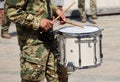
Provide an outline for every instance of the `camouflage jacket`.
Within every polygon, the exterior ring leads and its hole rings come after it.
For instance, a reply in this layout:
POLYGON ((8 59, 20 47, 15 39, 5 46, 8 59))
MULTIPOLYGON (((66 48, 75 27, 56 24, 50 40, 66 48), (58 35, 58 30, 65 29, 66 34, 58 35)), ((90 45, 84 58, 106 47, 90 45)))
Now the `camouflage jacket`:
MULTIPOLYGON (((47 12, 46 0, 6 0, 6 5, 7 13, 9 14, 7 14, 9 18, 10 19, 17 24, 19 24, 23 26, 29 27, 30 26, 35 30, 37 30, 38 29, 40 25, 39 25, 41 17, 42 18, 47 18, 48 12, 47 14, 48 10, 47 12)), ((51 7, 53 11, 57 9, 56 8, 53 4, 51 7)))
MULTIPOLYGON (((5 5, 6 10, 8 18, 13 22, 15 23, 17 28, 18 38, 20 46, 22 45, 20 41, 28 41, 30 39, 37 39, 38 35, 38 33, 37 32, 40 27, 39 28, 40 24, 40 19, 42 18, 46 18, 48 17, 48 13, 46 0, 6 0, 5 5)), ((53 13, 56 11, 57 7, 54 5, 52 3, 50 7, 53 13)))

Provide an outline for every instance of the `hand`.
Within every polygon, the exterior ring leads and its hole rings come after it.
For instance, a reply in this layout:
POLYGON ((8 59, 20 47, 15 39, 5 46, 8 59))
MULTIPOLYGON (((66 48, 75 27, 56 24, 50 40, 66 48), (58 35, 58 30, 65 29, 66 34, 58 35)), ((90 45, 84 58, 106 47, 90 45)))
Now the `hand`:
POLYGON ((45 32, 49 30, 53 25, 53 22, 52 21, 45 18, 42 18, 40 22, 40 26, 45 32))
POLYGON ((58 16, 61 15, 60 17, 60 24, 64 24, 66 22, 66 18, 64 14, 62 14, 63 12, 61 11, 61 9, 58 8, 56 11, 56 12, 58 16), (62 14, 62 15, 61 14, 62 14))

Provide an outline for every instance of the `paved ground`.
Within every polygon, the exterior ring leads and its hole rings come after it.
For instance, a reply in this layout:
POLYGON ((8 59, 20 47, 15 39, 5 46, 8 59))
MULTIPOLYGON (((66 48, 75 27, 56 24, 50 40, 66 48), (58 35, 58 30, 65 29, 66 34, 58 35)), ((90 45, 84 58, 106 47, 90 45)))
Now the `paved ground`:
MULTIPOLYGON (((108 15, 106 16, 99 16, 97 20, 91 21, 89 18, 87 23, 81 23, 80 24, 79 19, 76 18, 68 19, 72 22, 83 25, 96 25, 99 27, 104 29, 105 30, 101 33, 103 34, 102 43, 103 54, 104 56, 102 65, 96 68, 86 69, 77 70, 69 75, 69 82, 120 82, 120 70, 119 72, 120 66, 120 46, 119 42, 120 38, 120 31, 119 33, 120 27, 120 15, 108 15), (92 24, 95 23, 96 21, 96 24, 92 24)), ((0 37, 0 82, 20 82, 19 71, 19 48, 16 35, 16 30, 14 24, 11 24, 10 31, 11 36, 12 34, 12 38, 10 39, 4 39, 0 37)), ((60 26, 56 25, 56 26, 61 27, 63 26, 60 26)), ((66 25, 68 25, 67 23, 66 25)))

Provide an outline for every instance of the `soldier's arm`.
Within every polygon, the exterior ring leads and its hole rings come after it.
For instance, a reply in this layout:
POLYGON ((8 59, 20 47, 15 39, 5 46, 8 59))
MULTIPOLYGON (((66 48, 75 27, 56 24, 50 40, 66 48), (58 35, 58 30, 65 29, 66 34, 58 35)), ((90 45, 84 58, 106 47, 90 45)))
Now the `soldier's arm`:
POLYGON ((33 15, 28 13, 24 10, 27 3, 26 1, 28 0, 6 0, 6 4, 5 5, 8 18, 13 22, 20 25, 28 27, 28 28, 31 27, 35 30, 39 30, 38 29, 40 26, 40 19, 39 19, 33 15))
POLYGON ((66 22, 66 18, 62 10, 53 4, 51 4, 51 7, 53 11, 53 13, 57 14, 59 16, 60 14, 60 20, 61 18, 60 23, 63 24, 66 22), (62 15, 61 16, 61 14, 62 14, 62 15))

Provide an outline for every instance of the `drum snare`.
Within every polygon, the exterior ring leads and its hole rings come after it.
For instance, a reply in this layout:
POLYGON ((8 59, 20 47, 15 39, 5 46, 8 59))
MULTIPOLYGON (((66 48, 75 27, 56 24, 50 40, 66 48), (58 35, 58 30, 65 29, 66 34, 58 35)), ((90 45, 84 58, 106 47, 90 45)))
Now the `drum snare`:
POLYGON ((58 32, 59 30, 59 37, 58 35, 59 40, 58 40, 59 45, 60 59, 60 63, 64 65, 69 67, 70 66, 74 67, 75 68, 85 68, 96 67, 100 65, 101 65, 103 56, 102 51, 102 35, 101 33, 103 29, 100 29, 96 26, 84 26, 84 28, 69 26, 68 27, 64 27, 59 29, 58 32))

